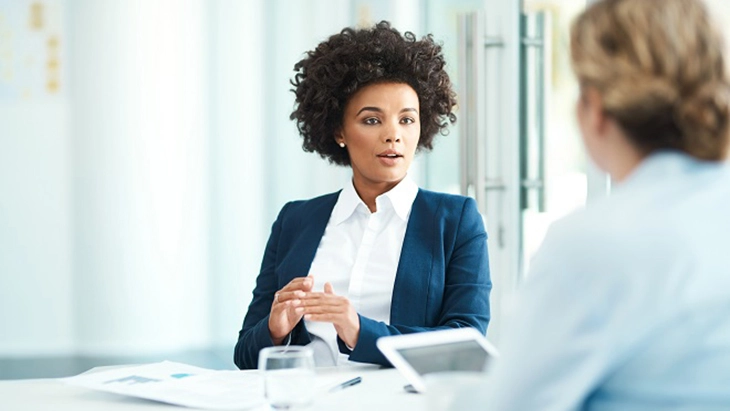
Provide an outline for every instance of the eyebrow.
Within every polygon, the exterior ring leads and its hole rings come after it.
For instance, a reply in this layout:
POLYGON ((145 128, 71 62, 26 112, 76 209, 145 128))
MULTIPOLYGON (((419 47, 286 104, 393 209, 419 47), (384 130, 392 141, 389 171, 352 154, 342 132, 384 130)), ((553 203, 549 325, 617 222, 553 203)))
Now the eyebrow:
MULTIPOLYGON (((356 116, 363 112, 364 111, 372 111, 381 113, 384 111, 383 110, 377 107, 368 106, 361 108, 356 114, 356 116)), ((415 112, 417 115, 419 111, 414 108, 405 108, 401 110, 400 109, 400 113, 407 112, 415 112)))

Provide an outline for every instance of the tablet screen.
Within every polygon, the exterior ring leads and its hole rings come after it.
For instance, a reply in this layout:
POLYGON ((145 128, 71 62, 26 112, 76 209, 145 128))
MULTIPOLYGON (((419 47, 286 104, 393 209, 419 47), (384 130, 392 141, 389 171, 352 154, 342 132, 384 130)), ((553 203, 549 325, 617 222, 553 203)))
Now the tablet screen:
POLYGON ((409 365, 420 375, 436 372, 449 371, 484 371, 489 355, 486 350, 476 341, 460 341, 456 342, 444 343, 418 347, 399 348, 395 350, 409 363, 409 365))

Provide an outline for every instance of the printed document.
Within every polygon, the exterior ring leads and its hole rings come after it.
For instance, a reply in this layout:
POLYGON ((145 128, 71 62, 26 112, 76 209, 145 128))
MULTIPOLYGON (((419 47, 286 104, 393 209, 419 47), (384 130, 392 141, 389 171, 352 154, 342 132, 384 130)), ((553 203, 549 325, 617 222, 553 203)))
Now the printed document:
POLYGON ((238 409, 268 409, 264 393, 263 379, 257 372, 225 371, 212 370, 174 362, 165 361, 145 365, 99 370, 95 369, 79 375, 62 379, 66 383, 87 388, 153 400, 171 404, 195 408, 223 410, 238 409))

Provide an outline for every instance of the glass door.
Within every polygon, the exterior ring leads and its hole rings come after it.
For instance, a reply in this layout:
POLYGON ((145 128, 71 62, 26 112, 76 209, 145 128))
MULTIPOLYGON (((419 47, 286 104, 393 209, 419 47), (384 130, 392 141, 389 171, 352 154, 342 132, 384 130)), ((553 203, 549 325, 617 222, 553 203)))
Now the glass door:
POLYGON ((539 247, 550 224, 557 219, 584 205, 588 197, 589 178, 593 187, 598 187, 591 195, 599 195, 606 192, 606 178, 590 168, 589 160, 585 153, 575 118, 575 103, 578 97, 578 85, 571 71, 569 55, 569 32, 572 19, 586 7, 586 0, 524 0, 520 21, 521 52, 520 77, 520 192, 520 209, 521 251, 518 282, 528 273, 530 259, 539 247))
POLYGON ((494 286, 492 297, 493 319, 489 332, 489 339, 498 344, 501 320, 509 297, 526 275, 530 260, 542 241, 549 224, 584 204, 589 198, 606 194, 608 185, 606 176, 592 169, 584 152, 574 116, 578 88, 569 65, 569 29, 571 20, 586 7, 586 0, 506 0, 462 1, 452 2, 426 1, 426 31, 444 41, 444 50, 456 51, 456 57, 446 54, 459 95, 458 128, 449 139, 443 139, 435 151, 426 157, 426 183, 429 188, 444 191, 457 191, 475 198, 485 219, 489 236, 490 265, 494 286))

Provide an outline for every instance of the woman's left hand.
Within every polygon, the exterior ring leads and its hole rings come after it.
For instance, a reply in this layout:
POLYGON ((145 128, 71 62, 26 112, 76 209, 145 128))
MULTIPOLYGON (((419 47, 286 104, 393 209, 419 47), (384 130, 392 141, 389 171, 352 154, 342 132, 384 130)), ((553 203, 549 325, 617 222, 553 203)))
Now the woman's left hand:
POLYGON ((303 313, 305 319, 311 321, 328 322, 333 324, 338 335, 347 346, 351 348, 355 347, 358 341, 360 328, 359 317, 354 308, 346 297, 340 296, 335 294, 332 286, 329 282, 324 284, 324 293, 320 292, 307 292, 304 297, 300 297, 301 305, 295 309, 299 313, 303 313))

